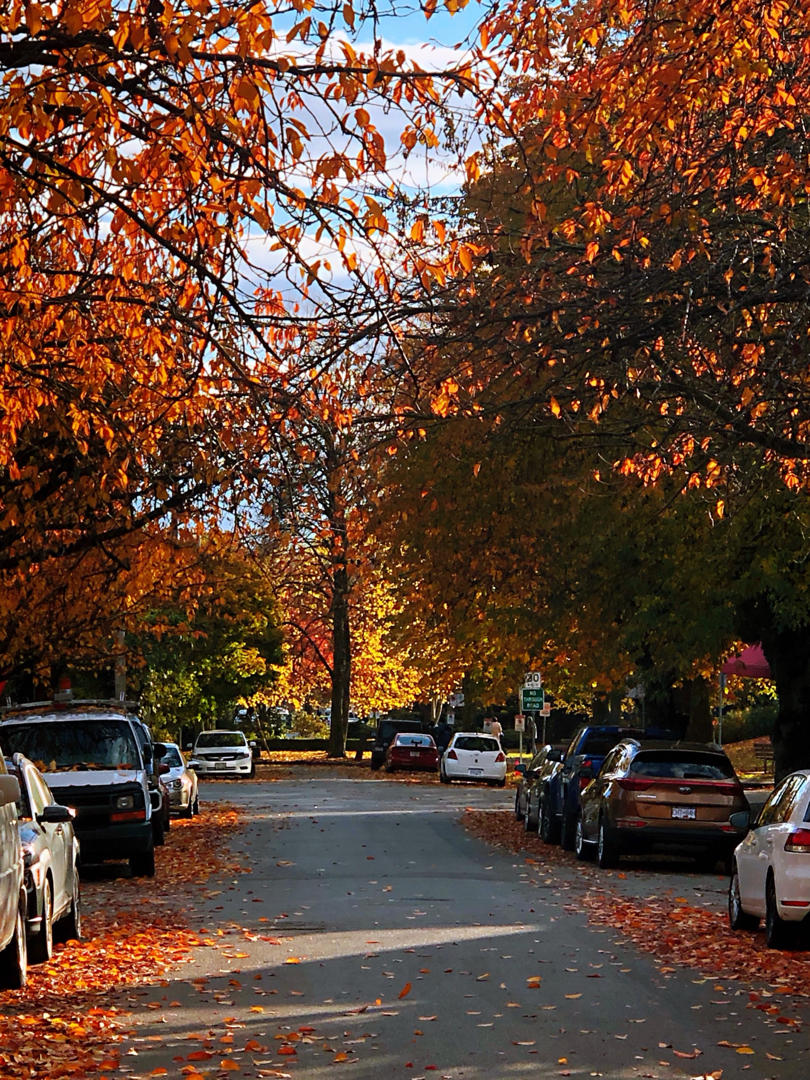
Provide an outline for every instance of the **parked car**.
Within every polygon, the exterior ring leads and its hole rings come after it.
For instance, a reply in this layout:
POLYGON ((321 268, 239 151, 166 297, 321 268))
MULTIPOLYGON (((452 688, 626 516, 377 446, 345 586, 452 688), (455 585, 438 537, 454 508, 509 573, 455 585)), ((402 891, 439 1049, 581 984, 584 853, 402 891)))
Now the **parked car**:
POLYGON ((560 842, 565 851, 574 849, 576 823, 579 813, 580 792, 588 781, 579 773, 582 767, 596 775, 606 755, 620 739, 627 737, 644 737, 640 729, 601 724, 585 724, 577 729, 564 752, 562 760, 556 768, 550 770, 544 779, 539 794, 539 833, 546 843, 560 842))
POLYGON ((581 794, 581 809, 576 825, 576 853, 581 859, 596 854, 600 867, 614 866, 623 854, 652 852, 693 855, 704 868, 711 870, 719 859, 727 863, 746 828, 728 821, 735 812, 749 809, 744 790, 726 753, 717 745, 678 742, 670 744, 625 738, 608 753, 596 778, 587 775, 591 770, 582 765, 579 775, 588 782, 581 794))
POLYGON ((418 720, 398 719, 386 717, 378 720, 371 752, 370 766, 373 771, 384 765, 387 748, 398 732, 409 732, 422 733, 422 723, 418 720))
POLYGON ((506 772, 506 756, 497 738, 475 732, 456 732, 441 759, 440 770, 440 778, 443 783, 449 783, 454 780, 483 781, 501 787, 505 786, 506 772))
POLYGON ((17 804, 20 798, 20 786, 17 777, 8 774, 2 754, 0 754, 0 988, 22 989, 27 981, 27 940, 26 929, 27 895, 25 890, 23 857, 19 833, 17 804))
POLYGON ((143 741, 141 724, 129 703, 95 700, 29 704, 4 708, 0 725, 0 740, 7 754, 21 753, 36 765, 59 803, 75 808, 74 828, 81 843, 81 861, 89 863, 127 859, 133 875, 153 877, 155 872, 155 828, 152 815, 157 812, 152 779, 152 750, 150 741, 143 741))
POLYGON ((390 772, 400 769, 404 770, 437 772, 439 762, 439 757, 435 742, 429 734, 413 732, 398 732, 388 747, 385 756, 385 771, 390 772))
POLYGON ((540 794, 543 784, 555 765, 561 763, 564 749, 547 744, 538 751, 527 765, 519 764, 515 766, 515 770, 520 776, 516 790, 514 811, 516 820, 524 822, 525 831, 537 831, 539 824, 539 814, 540 794))
POLYGON ((192 747, 190 766, 199 776, 220 775, 231 775, 251 778, 255 777, 255 766, 252 755, 252 749, 243 731, 234 730, 217 730, 200 731, 192 747))
POLYGON ((810 926, 810 770, 799 770, 785 777, 772 792, 755 820, 743 812, 735 816, 736 824, 750 824, 750 830, 734 851, 728 897, 729 920, 732 930, 755 930, 764 917, 766 944, 777 949, 793 943, 799 931, 810 926))
POLYGON ((35 962, 43 962, 52 958, 54 939, 63 941, 81 938, 81 908, 79 878, 79 843, 73 828, 74 810, 58 803, 38 769, 24 755, 16 754, 6 764, 9 774, 18 778, 20 790, 18 826, 24 861, 24 879, 27 898, 27 916, 26 923, 29 958, 35 962))
POLYGON ((145 767, 152 811, 151 820, 155 847, 165 844, 165 834, 170 826, 170 813, 165 791, 160 777, 158 760, 160 744, 154 743, 151 730, 139 714, 134 702, 129 705, 128 715, 138 742, 145 767), (158 753, 154 753, 157 745, 158 753))
POLYGON ((161 777, 167 789, 169 808, 183 817, 189 818, 199 813, 198 779, 195 771, 188 767, 179 746, 173 743, 162 743, 163 752, 160 756, 160 767, 162 771, 165 766, 165 772, 161 772, 161 777))

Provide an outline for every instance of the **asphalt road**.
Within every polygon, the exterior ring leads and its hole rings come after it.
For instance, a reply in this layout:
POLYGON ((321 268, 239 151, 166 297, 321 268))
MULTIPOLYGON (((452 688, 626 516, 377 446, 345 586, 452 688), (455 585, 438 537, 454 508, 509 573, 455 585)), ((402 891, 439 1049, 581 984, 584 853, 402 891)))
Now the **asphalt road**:
MULTIPOLYGON (((804 1080, 810 1075, 810 1040, 802 1025, 786 1027, 747 1005, 754 970, 734 982, 702 977, 698 971, 663 969, 612 930, 590 926, 579 900, 591 880, 573 863, 549 876, 467 834, 458 821, 465 806, 511 809, 513 793, 489 788, 407 784, 389 780, 329 779, 321 772, 300 770, 295 780, 202 785, 202 800, 221 798, 244 805, 248 823, 232 840, 241 862, 253 872, 205 889, 188 917, 217 947, 203 948, 168 984, 126 995, 133 1030, 120 1072, 130 1076, 189 1076, 195 1067, 205 1077, 320 1077, 473 1080, 561 1076, 627 1078, 711 1077, 804 1080)), ((725 904, 724 879, 655 869, 628 872, 616 885, 630 895, 688 894, 711 906, 725 904)))

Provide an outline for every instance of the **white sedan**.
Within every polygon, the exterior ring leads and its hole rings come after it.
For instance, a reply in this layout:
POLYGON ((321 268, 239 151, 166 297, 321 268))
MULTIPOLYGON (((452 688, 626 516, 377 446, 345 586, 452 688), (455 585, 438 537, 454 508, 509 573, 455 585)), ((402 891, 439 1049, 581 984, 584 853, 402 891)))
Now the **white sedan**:
POLYGON ((453 780, 481 781, 503 787, 506 779, 506 757, 498 739, 492 736, 473 732, 457 732, 453 736, 441 760, 440 769, 440 778, 443 783, 449 783, 453 780))
POLYGON ((792 943, 802 922, 810 926, 810 770, 800 770, 785 777, 769 797, 745 838, 734 851, 728 901, 730 926, 734 930, 755 930, 764 917, 766 942, 769 947, 780 948, 792 943))

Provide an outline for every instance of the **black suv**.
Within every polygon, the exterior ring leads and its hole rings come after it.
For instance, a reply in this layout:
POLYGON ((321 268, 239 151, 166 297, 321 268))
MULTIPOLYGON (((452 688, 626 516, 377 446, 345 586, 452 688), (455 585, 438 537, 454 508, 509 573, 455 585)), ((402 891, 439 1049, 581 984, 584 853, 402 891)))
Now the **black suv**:
POLYGON ((423 732, 422 723, 418 720, 400 720, 389 718, 383 718, 378 721, 374 741, 372 748, 370 765, 372 770, 378 769, 383 765, 387 748, 397 733, 402 732, 423 732))

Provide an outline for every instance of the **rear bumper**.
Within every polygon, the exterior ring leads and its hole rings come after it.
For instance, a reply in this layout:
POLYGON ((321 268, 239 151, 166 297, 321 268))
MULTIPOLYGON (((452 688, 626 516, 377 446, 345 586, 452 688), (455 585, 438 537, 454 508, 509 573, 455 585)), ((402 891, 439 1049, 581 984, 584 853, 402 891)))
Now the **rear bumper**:
POLYGON ((656 852, 676 854, 715 851, 725 856, 730 855, 746 834, 724 832, 717 828, 707 827, 685 828, 657 825, 626 827, 615 825, 608 829, 609 838, 624 852, 631 853, 656 852))

